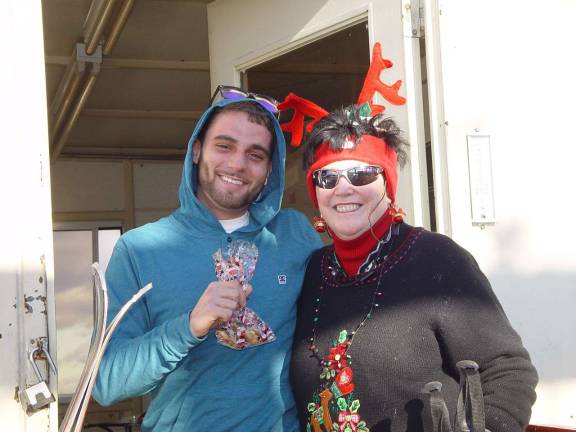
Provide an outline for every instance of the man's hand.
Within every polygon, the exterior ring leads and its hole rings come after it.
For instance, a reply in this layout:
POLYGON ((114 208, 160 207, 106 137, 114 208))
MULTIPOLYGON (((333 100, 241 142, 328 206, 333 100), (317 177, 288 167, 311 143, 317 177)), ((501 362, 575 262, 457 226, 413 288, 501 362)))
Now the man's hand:
POLYGON ((252 286, 246 283, 246 290, 244 291, 239 281, 229 281, 225 282, 219 281, 210 283, 198 301, 191 314, 189 323, 191 332, 197 337, 202 337, 207 334, 210 329, 221 322, 225 322, 229 320, 235 310, 246 305, 246 300, 252 292, 252 286))

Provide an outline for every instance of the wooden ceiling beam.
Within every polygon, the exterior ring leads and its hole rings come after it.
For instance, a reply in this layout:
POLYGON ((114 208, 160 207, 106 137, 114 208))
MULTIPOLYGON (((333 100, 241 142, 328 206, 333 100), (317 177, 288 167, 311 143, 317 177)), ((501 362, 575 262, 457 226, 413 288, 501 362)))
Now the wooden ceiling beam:
MULTIPOLYGON (((139 59, 123 58, 109 58, 107 57, 102 60, 101 69, 142 69, 173 70, 209 71, 209 61, 172 60, 139 59)), ((70 62, 70 58, 65 56, 55 56, 49 55, 44 58, 47 65, 60 65, 65 66, 70 62)))
POLYGON ((161 1, 168 2, 172 1, 175 2, 179 1, 180 2, 197 3, 206 4, 212 2, 216 0, 155 0, 157 1, 161 1))
POLYGON ((82 116, 110 118, 126 118, 149 119, 187 119, 197 120, 201 118, 203 111, 196 111, 152 110, 119 109, 105 109, 87 108, 82 111, 82 116))
POLYGON ((252 73, 264 73, 268 74, 279 73, 302 74, 335 74, 358 75, 364 75, 368 71, 369 65, 351 64, 338 64, 328 63, 324 64, 312 63, 308 64, 302 63, 287 63, 276 66, 269 66, 261 69, 257 67, 250 71, 252 73))
POLYGON ((121 159, 126 158, 132 159, 135 158, 172 159, 183 159, 186 153, 186 148, 144 148, 130 147, 106 147, 78 146, 68 145, 62 150, 61 157, 74 158, 117 158, 121 159))

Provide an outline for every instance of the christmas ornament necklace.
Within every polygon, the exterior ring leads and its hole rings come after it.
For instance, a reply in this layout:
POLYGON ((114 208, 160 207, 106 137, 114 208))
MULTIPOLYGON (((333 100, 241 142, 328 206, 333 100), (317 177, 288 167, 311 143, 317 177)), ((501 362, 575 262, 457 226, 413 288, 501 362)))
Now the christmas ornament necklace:
MULTIPOLYGON (((312 398, 307 407, 308 413, 307 432, 337 431, 342 432, 370 432, 366 423, 359 414, 360 401, 355 397, 351 357, 347 353, 351 346, 356 335, 371 317, 375 309, 379 306, 378 297, 382 295, 380 288, 385 269, 384 261, 391 251, 395 239, 398 233, 398 225, 392 224, 386 242, 381 241, 375 250, 381 251, 375 259, 371 262, 373 263, 382 257, 381 266, 375 288, 372 293, 370 305, 367 312, 359 323, 350 334, 345 330, 341 330, 336 340, 324 358, 320 356, 316 341, 316 327, 320 317, 320 311, 326 283, 322 284, 319 296, 315 299, 313 324, 309 347, 312 357, 317 359, 321 368, 320 379, 321 383, 318 391, 313 393, 312 398)), ((367 281, 373 272, 367 270, 364 274, 354 276, 352 286, 356 287, 367 281)), ((333 268, 329 268, 333 277, 337 275, 333 268)), ((365 268, 374 268, 371 264, 365 268)))
MULTIPOLYGON (((380 270, 377 282, 371 296, 370 305, 367 312, 359 323, 349 335, 345 329, 341 333, 345 333, 345 338, 342 342, 339 336, 339 344, 344 344, 347 346, 346 351, 349 349, 353 342, 355 336, 371 317, 375 309, 379 307, 378 297, 382 295, 380 291, 381 283, 384 269, 384 265, 380 270)), ((325 361, 320 355, 316 340, 317 323, 320 321, 320 311, 325 290, 324 286, 320 286, 320 295, 315 299, 314 312, 311 335, 309 339, 309 343, 308 350, 312 353, 311 357, 316 358, 320 366, 324 366, 325 361)), ((379 254, 383 262, 390 253, 393 247, 394 241, 398 234, 398 224, 393 224, 390 228, 390 234, 384 245, 378 244, 377 249, 383 248, 381 246, 386 246, 386 251, 379 254)), ((357 276, 359 286, 364 280, 364 278, 357 276)), ((372 269, 373 265, 369 265, 365 268, 372 269)), ((335 271, 330 268, 333 276, 335 275, 335 271)), ((340 357, 335 360, 340 361, 340 357)), ((376 257, 373 262, 378 259, 376 257)))

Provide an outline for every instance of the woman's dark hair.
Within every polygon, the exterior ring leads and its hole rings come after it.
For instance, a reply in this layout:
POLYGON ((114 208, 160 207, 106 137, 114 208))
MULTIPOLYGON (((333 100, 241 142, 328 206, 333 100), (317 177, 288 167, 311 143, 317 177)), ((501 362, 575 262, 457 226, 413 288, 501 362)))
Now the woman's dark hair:
POLYGON ((303 158, 303 166, 306 171, 314 162, 314 154, 319 145, 328 142, 331 149, 338 151, 348 147, 351 137, 355 147, 357 139, 364 135, 371 135, 384 140, 388 146, 396 152, 399 164, 402 168, 406 162, 408 157, 405 148, 409 145, 402 136, 402 132, 393 119, 387 118, 382 114, 378 114, 370 118, 361 118, 360 113, 362 106, 358 105, 351 105, 333 111, 317 123, 312 132, 306 140, 306 146, 303 158))

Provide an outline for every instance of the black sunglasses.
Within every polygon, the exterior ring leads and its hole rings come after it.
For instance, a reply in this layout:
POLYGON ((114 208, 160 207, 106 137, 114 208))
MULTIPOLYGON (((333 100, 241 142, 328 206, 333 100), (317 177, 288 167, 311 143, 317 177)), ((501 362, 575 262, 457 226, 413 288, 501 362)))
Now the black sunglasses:
POLYGON ((222 85, 218 85, 210 101, 210 107, 216 102, 223 99, 230 100, 248 98, 252 99, 268 111, 277 116, 279 115, 279 111, 277 107, 278 103, 274 98, 268 96, 244 91, 238 87, 222 85))
POLYGON ((341 176, 345 177, 352 186, 362 186, 367 185, 375 181, 379 175, 383 173, 383 168, 377 166, 367 165, 365 166, 359 166, 341 170, 333 169, 320 169, 313 172, 313 181, 316 186, 325 189, 330 189, 335 188, 341 176))

